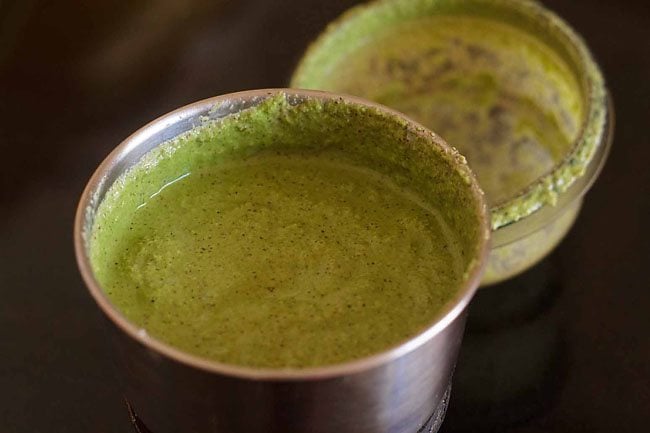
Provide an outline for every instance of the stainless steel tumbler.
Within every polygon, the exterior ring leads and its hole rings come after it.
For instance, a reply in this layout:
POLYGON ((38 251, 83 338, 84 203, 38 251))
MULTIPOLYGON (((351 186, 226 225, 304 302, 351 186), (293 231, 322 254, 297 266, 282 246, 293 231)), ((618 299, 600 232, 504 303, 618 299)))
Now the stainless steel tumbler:
POLYGON ((92 176, 81 198, 73 231, 78 264, 85 283, 107 320, 114 358, 123 384, 124 395, 143 424, 153 433, 192 432, 214 432, 237 433, 249 432, 372 433, 416 433, 428 423, 427 431, 436 431, 444 413, 447 393, 463 333, 467 306, 480 281, 488 250, 489 224, 482 193, 470 172, 471 189, 476 198, 476 211, 483 235, 477 248, 475 262, 464 285, 440 313, 432 315, 432 322, 426 330, 398 346, 373 356, 338 365, 292 370, 264 370, 220 364, 188 354, 152 338, 132 324, 110 303, 93 274, 88 254, 88 234, 92 227, 95 211, 113 182, 152 148, 200 125, 208 119, 218 119, 251 107, 268 97, 281 91, 295 101, 311 98, 322 100, 338 100, 382 110, 403 121, 414 133, 427 134, 433 144, 451 151, 443 140, 402 115, 382 106, 356 98, 314 91, 272 89, 248 91, 216 97, 186 106, 157 119, 130 136, 111 153, 92 176))

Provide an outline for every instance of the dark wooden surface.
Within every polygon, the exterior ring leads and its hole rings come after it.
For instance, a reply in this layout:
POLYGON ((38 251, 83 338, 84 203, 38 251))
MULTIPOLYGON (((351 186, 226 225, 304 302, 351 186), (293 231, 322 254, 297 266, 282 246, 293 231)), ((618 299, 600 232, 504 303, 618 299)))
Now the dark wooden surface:
MULTIPOLYGON (((108 348, 104 343, 99 313, 85 290, 74 264, 71 236, 73 212, 85 181, 104 156, 131 132, 158 115, 198 99, 237 90, 285 85, 298 57, 310 39, 354 1, 266 0, 54 1, 0 1, 0 292, 0 432, 130 432, 129 418, 112 373, 108 348)), ((521 432, 643 432, 650 423, 650 229, 650 130, 650 11, 645 1, 546 0, 547 4, 566 18, 585 37, 603 67, 616 103, 617 127, 613 151, 604 172, 589 195, 577 224, 550 261, 561 272, 552 289, 531 295, 536 305, 521 307, 528 312, 509 327, 487 324, 476 307, 459 366, 459 389, 470 389, 453 400, 445 431, 461 430, 474 417, 485 417, 474 430, 521 432), (487 379, 476 379, 474 365, 484 357, 494 369, 487 379), (507 350, 489 352, 500 345, 505 348, 520 345, 529 358, 506 357, 507 350), (472 392, 480 391, 483 399, 472 402, 472 392), (487 380, 494 388, 488 392, 480 380, 487 380)))

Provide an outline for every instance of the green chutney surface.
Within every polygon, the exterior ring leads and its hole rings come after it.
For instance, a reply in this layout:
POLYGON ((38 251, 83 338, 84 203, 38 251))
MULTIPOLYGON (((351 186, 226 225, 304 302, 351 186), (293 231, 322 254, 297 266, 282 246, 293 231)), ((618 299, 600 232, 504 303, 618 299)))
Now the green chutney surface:
POLYGON ((158 150, 158 154, 144 160, 113 186, 98 211, 92 233, 91 260, 95 275, 110 299, 126 317, 150 335, 184 351, 219 362, 254 367, 297 368, 338 363, 373 354, 400 343, 424 329, 465 280, 472 249, 461 236, 476 236, 476 227, 470 227, 458 237, 445 220, 451 214, 454 226, 467 223, 445 209, 445 215, 419 195, 397 184, 392 178, 335 149, 289 149, 276 141, 272 150, 222 152, 219 146, 228 146, 228 132, 237 135, 242 131, 262 134, 268 126, 254 111, 246 114, 246 128, 236 128, 237 119, 220 130, 223 145, 209 131, 189 136, 158 150), (198 149, 215 159, 207 164, 198 149))

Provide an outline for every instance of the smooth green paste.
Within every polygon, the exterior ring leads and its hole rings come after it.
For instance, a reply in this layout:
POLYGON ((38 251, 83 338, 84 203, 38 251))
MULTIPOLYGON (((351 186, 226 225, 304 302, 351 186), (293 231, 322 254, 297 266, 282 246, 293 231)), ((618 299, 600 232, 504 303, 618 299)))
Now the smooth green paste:
POLYGON ((126 317, 152 336, 187 352, 219 362, 254 367, 295 368, 333 364, 373 354, 396 345, 431 324, 438 311, 457 292, 471 266, 480 234, 474 200, 469 192, 467 173, 454 167, 455 157, 426 146, 426 135, 409 134, 408 127, 373 110, 359 109, 340 103, 303 102, 293 106, 280 94, 254 108, 207 125, 155 149, 110 188, 96 215, 90 243, 92 269, 109 298, 126 317), (356 118, 360 126, 350 126, 350 118, 356 118))

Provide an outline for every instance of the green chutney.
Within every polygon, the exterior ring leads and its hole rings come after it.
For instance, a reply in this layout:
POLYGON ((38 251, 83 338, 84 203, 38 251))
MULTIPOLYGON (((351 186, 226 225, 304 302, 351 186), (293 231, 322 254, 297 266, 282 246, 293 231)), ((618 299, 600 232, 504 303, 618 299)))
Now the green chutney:
POLYGON ((360 96, 396 109, 439 134, 462 153, 475 173, 491 207, 492 246, 482 285, 494 284, 524 271, 550 252, 566 234, 574 222, 581 205, 577 197, 569 207, 562 205, 578 190, 568 191, 596 162, 595 157, 604 142, 607 101, 603 77, 583 41, 564 21, 537 2, 526 0, 378 0, 353 7, 327 26, 305 53, 293 74, 291 87, 317 89, 360 96))
MULTIPOLYGON (((349 122, 350 106, 305 102, 292 106, 283 95, 270 98, 258 106, 206 125, 154 149, 112 186, 98 209, 92 232, 91 261, 95 275, 113 304, 130 320, 149 335, 191 354, 222 363, 265 368, 299 368, 334 364, 374 354, 403 342, 428 326, 464 282, 479 233, 472 225, 472 204, 464 174, 453 170, 448 155, 434 155, 429 167, 438 171, 440 190, 429 188, 428 197, 417 192, 429 182, 394 158, 408 155, 376 132, 383 118, 375 111, 359 112, 375 130, 356 138, 349 128, 337 129, 337 124, 349 122), (384 148, 388 152, 380 158, 375 154, 384 148), (317 119, 323 117, 322 130, 320 134, 317 119)), ((393 129, 404 140, 403 124, 393 129)))

